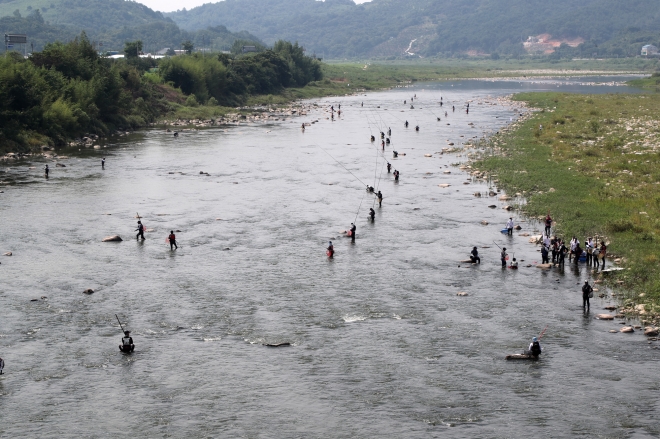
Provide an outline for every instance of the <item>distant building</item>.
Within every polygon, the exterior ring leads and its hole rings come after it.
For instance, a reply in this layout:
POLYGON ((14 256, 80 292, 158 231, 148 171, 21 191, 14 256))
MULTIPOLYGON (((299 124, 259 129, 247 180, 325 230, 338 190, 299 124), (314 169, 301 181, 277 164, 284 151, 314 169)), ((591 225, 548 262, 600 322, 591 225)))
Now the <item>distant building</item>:
POLYGON ((641 50, 641 55, 644 56, 654 56, 658 55, 658 49, 656 46, 652 45, 644 45, 641 50))
POLYGON ((255 52, 257 52, 257 50, 256 46, 242 46, 242 53, 255 52))

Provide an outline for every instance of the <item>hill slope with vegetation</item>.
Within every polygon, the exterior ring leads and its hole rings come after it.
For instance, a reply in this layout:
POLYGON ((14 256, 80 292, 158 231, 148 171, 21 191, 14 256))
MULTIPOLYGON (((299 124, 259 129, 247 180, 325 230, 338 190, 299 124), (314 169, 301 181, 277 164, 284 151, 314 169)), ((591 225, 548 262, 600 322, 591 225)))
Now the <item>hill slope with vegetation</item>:
POLYGON ((350 0, 225 0, 191 9, 165 14, 185 29, 193 30, 220 24, 235 29, 245 29, 267 42, 283 39, 299 42, 309 50, 330 57, 363 56, 400 56, 410 47, 409 51, 429 56, 438 55, 449 55, 471 51, 487 53, 523 54, 523 42, 529 36, 549 34, 555 39, 585 39, 585 47, 570 55, 579 54, 621 56, 638 54, 642 41, 633 43, 634 52, 615 41, 630 39, 630 34, 660 31, 660 9, 653 0, 586 0, 579 2, 568 0, 555 0, 551 2, 536 0, 378 0, 358 5, 350 0), (610 47, 599 49, 602 44, 608 42, 610 47))
POLYGON ((211 26, 193 31, 183 30, 169 18, 139 3, 121 0, 0 0, 0 33, 24 33, 28 35, 28 42, 34 44, 35 50, 41 50, 48 42, 72 40, 83 30, 98 50, 122 50, 125 41, 143 40, 145 51, 155 51, 166 47, 179 49, 183 41, 191 41, 195 47, 205 47, 216 51, 229 50, 236 40, 243 40, 261 43, 258 38, 246 32, 233 33, 223 26, 211 26))

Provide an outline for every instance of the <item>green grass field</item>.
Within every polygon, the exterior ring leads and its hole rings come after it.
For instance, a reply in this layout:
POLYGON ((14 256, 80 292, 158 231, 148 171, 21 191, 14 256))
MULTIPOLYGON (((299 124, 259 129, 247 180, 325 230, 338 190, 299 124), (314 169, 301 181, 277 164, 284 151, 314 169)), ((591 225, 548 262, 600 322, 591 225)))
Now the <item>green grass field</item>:
POLYGON ((549 212, 557 222, 557 234, 568 240, 575 234, 582 243, 586 237, 597 235, 610 242, 607 252, 621 258, 621 266, 628 269, 604 278, 625 292, 626 309, 630 311, 634 305, 645 304, 647 313, 657 322, 660 311, 660 237, 657 233, 660 221, 660 95, 582 95, 551 93, 518 94, 515 98, 541 110, 512 130, 496 136, 488 141, 487 148, 494 148, 495 153, 478 160, 474 165, 497 177, 498 184, 510 193, 522 192, 527 198, 527 204, 522 206, 522 211, 531 217, 540 217, 549 212))

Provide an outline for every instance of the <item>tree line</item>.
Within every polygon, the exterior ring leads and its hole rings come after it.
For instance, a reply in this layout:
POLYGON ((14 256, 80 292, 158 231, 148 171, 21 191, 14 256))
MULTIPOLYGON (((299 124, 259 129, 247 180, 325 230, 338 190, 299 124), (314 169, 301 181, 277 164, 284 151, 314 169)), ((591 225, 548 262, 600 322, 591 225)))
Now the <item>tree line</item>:
POLYGON ((177 98, 183 98, 189 105, 208 104, 241 105, 251 94, 276 93, 287 87, 300 87, 322 78, 320 61, 304 55, 302 47, 282 40, 264 51, 244 55, 224 54, 195 54, 164 58, 159 61, 150 58, 128 57, 117 60, 102 58, 84 33, 71 42, 47 44, 43 51, 34 53, 26 59, 15 51, 0 59, 0 144, 6 149, 24 151, 46 143, 57 145, 87 133, 106 135, 116 130, 141 127, 172 111, 177 98))

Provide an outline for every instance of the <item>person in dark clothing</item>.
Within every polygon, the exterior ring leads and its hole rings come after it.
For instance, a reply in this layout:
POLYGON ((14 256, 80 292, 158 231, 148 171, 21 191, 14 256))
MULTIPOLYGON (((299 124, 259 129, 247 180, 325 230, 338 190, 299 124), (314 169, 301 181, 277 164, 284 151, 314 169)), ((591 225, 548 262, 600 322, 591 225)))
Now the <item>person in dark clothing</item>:
POLYGON ((547 248, 544 244, 541 249, 542 261, 543 264, 545 264, 549 263, 548 253, 548 249, 547 248))
POLYGON ((393 157, 396 158, 398 157, 398 153, 397 151, 393 151, 393 157))
POLYGON ((173 231, 171 231, 169 236, 168 237, 169 242, 170 244, 171 250, 178 249, 177 242, 176 244, 176 239, 175 235, 173 231))
POLYGON ((390 136, 392 135, 391 128, 388 127, 388 136, 392 137, 390 136))
POLYGON ((329 241, 329 245, 327 248, 327 255, 329 258, 333 258, 334 254, 334 249, 333 245, 331 241, 329 241))
POLYGON ((391 171, 391 163, 388 162, 387 165, 387 172, 390 173, 391 171))
POLYGON ((406 129, 409 125, 408 121, 406 119, 405 124, 406 129))
POLYGON ((588 280, 585 280, 585 283, 582 288, 583 308, 583 309, 590 310, 590 306, 589 299, 594 296, 593 295, 593 288, 589 285, 588 280))
POLYGON ((542 353, 542 349, 538 340, 537 337, 533 337, 532 341, 529 346, 528 351, 528 353, 536 358, 542 353))
POLYGON ((545 234, 546 236, 550 236, 551 229, 552 223, 552 219, 549 213, 548 213, 545 219, 545 234))
POLYGON ((472 249, 470 257, 472 263, 476 263, 480 264, 480 257, 479 257, 477 248, 476 246, 472 249))
POLYGON ((386 144, 388 144, 388 146, 391 142, 389 137, 387 138, 386 139, 386 144))
POLYGON ((501 264, 503 268, 506 268, 506 261, 507 257, 506 248, 503 248, 500 255, 501 259, 501 264))
POLYGON ((372 143, 373 142, 375 141, 375 136, 371 135, 370 139, 372 143))
POLYGON ((379 205, 379 207, 382 207, 382 203, 383 197, 381 191, 378 191, 377 196, 378 201, 379 205))
POLYGON ((49 175, 49 166, 46 164, 44 168, 44 174, 47 179, 49 175))
POLYGON ((383 139, 385 138, 385 134, 384 132, 380 132, 380 136, 382 140, 383 139))
POLYGON ((559 247, 558 250, 558 259, 557 263, 561 265, 565 264, 564 263, 566 254, 570 251, 568 249, 565 245, 563 241, 560 241, 559 247))
POLYGON ((351 238, 352 242, 355 242, 356 232, 356 227, 352 222, 351 224, 351 230, 350 228, 351 234, 351 238))
POLYGON ((574 252, 574 256, 575 258, 574 263, 577 264, 581 256, 583 251, 581 247, 580 246, 579 241, 576 245, 574 252))
POLYGON ((122 343, 119 347, 121 351, 126 352, 131 352, 133 351, 135 346, 134 346, 132 338, 130 335, 130 331, 124 331, 124 337, 122 337, 122 343))
POLYGON ((420 130, 419 126, 416 126, 415 129, 417 132, 420 130))
POLYGON ((395 181, 398 181, 399 179, 399 175, 400 175, 398 170, 395 170, 394 173, 395 181))
POLYGON ((382 149, 384 152, 385 147, 385 143, 382 139, 381 142, 382 149))
POLYGON ((102 169, 104 169, 105 163, 105 158, 102 158, 101 165, 102 163, 102 169))
POLYGON ((138 221, 137 224, 138 224, 138 228, 135 230, 138 231, 138 232, 136 236, 136 239, 138 239, 141 237, 142 240, 145 240, 144 233, 144 227, 141 222, 142 221, 138 221))
POLYGON ((552 262, 553 264, 557 262, 558 250, 559 247, 557 239, 552 239, 551 242, 552 262))
POLYGON ((455 112, 455 106, 452 106, 452 111, 455 112))
POLYGON ((372 222, 374 222, 375 218, 375 212, 373 208, 370 208, 369 216, 372 222))
POLYGON ((375 188, 368 185, 367 186, 366 188, 367 192, 373 193, 375 189, 373 189, 375 188))
MULTIPOLYGON (((605 268, 605 264, 607 248, 603 240, 601 243, 598 256, 601 260, 602 258, 602 266, 603 270, 605 268)), ((598 260, 596 260, 596 264, 598 264, 598 260)))

